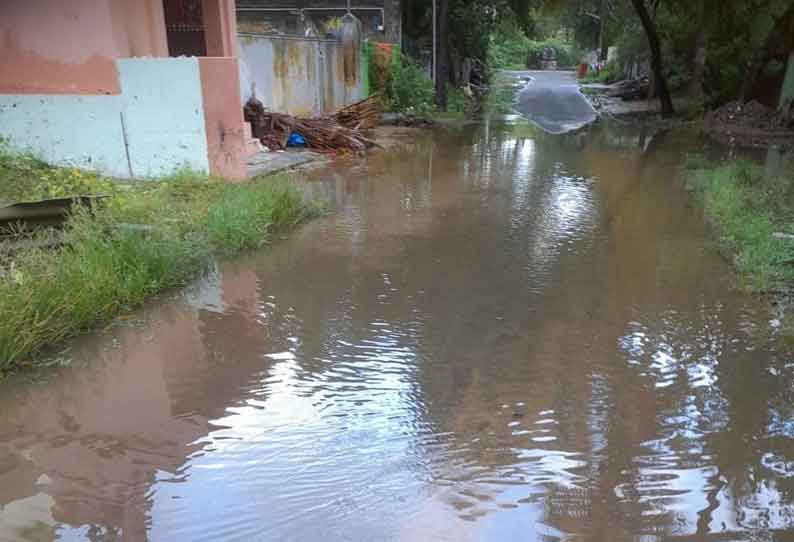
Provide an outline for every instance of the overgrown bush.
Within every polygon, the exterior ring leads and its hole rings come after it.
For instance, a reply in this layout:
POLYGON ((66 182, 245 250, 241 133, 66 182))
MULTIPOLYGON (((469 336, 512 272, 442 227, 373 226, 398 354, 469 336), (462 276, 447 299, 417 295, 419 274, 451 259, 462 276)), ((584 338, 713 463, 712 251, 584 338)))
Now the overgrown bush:
POLYGON ((499 34, 492 36, 488 52, 488 63, 491 68, 520 70, 528 68, 529 54, 532 43, 523 33, 516 31, 504 34, 499 34))
POLYGON ((472 108, 472 100, 466 94, 462 88, 455 88, 454 86, 447 84, 447 114, 458 117, 462 117, 470 113, 472 108))
POLYGON ((399 60, 393 64, 390 85, 390 96, 394 109, 399 112, 420 115, 427 115, 435 111, 434 98, 434 86, 432 81, 415 61, 404 55, 400 55, 399 60))
POLYGON ((540 41, 531 40, 518 31, 506 34, 498 34, 492 37, 488 56, 490 66, 497 69, 514 69, 539 68, 543 51, 550 48, 554 50, 558 67, 571 67, 577 65, 581 57, 581 51, 573 44, 565 42, 557 38, 551 38, 540 41))
POLYGON ((370 72, 373 91, 380 93, 383 104, 386 109, 397 112, 422 116, 427 115, 435 111, 433 82, 426 74, 419 64, 402 53, 393 60, 389 58, 387 62, 374 53, 370 58, 370 72))

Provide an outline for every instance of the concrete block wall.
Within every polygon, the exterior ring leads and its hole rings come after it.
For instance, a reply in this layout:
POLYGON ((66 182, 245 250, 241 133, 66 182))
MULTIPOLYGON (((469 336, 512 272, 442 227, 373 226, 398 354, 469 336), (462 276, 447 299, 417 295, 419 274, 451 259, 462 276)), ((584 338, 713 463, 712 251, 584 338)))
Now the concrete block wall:
POLYGON ((0 135, 14 151, 28 152, 50 163, 96 170, 117 177, 129 177, 129 170, 126 157, 122 123, 123 103, 120 95, 97 96, 65 95, 5 95, 0 95, 0 135))
POLYGON ((333 111, 364 97, 364 67, 361 60, 365 55, 358 55, 357 78, 353 81, 345 81, 344 58, 341 44, 335 41, 246 34, 240 34, 238 38, 238 50, 240 69, 240 92, 244 103, 251 97, 258 98, 269 110, 303 116, 314 116, 333 111))
POLYGON ((121 59, 117 61, 121 83, 124 124, 130 160, 129 177, 153 177, 166 175, 180 168, 188 168, 197 171, 209 173, 208 151, 199 63, 199 59, 194 57, 137 59, 121 59))
POLYGON ((85 168, 120 178, 147 178, 168 175, 181 168, 237 179, 244 177, 244 135, 236 60, 232 58, 122 58, 116 61, 120 85, 120 95, 56 95, 0 94, 0 134, 14 150, 31 153, 52 164, 85 168))

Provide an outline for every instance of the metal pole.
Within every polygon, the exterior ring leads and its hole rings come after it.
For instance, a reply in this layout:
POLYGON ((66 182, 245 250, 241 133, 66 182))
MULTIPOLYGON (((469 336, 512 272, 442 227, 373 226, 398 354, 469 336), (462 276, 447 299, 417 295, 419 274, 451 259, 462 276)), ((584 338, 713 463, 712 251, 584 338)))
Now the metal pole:
POLYGON ((607 12, 607 0, 602 0, 600 8, 600 13, 599 46, 599 60, 605 61, 607 58, 607 54, 604 50, 605 38, 605 33, 607 12))
POLYGON ((437 47, 437 41, 436 0, 432 0, 432 23, 433 27, 432 40, 432 80, 435 84, 436 78, 437 47))

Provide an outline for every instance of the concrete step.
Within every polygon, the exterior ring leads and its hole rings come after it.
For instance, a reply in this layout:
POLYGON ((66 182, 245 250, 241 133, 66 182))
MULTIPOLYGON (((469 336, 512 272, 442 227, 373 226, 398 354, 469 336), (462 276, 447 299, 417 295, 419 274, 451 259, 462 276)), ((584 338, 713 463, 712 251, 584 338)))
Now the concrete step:
POLYGON ((246 139, 246 157, 250 157, 255 155, 263 151, 264 147, 258 139, 250 137, 251 138, 246 139))
POLYGON ((244 122, 244 136, 246 143, 246 158, 253 156, 263 151, 264 147, 261 142, 257 139, 253 137, 251 124, 248 122, 244 122))

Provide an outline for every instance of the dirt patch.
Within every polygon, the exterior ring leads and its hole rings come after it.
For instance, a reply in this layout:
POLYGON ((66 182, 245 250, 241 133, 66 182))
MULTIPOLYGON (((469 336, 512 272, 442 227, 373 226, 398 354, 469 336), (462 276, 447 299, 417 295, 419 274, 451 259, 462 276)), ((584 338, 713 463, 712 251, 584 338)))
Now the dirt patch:
POLYGON ((708 117, 717 122, 728 125, 737 125, 748 128, 770 131, 786 131, 790 133, 794 126, 794 117, 783 111, 772 109, 754 100, 753 100, 746 103, 739 101, 730 102, 710 113, 708 117))
POLYGON ((705 131, 719 140, 731 143, 738 143, 743 145, 764 146, 773 143, 783 143, 794 144, 794 117, 791 107, 777 110, 768 107, 756 101, 744 103, 740 101, 732 101, 706 115, 703 126, 705 131))

